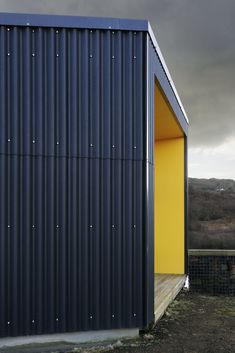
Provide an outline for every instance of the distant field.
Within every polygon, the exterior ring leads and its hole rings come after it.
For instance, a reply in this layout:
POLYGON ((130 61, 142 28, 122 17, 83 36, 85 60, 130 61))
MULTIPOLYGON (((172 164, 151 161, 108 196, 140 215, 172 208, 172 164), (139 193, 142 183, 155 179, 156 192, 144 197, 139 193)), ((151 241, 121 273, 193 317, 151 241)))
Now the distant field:
POLYGON ((227 249, 235 249, 235 180, 217 179, 199 179, 189 178, 189 248, 204 248, 227 249))

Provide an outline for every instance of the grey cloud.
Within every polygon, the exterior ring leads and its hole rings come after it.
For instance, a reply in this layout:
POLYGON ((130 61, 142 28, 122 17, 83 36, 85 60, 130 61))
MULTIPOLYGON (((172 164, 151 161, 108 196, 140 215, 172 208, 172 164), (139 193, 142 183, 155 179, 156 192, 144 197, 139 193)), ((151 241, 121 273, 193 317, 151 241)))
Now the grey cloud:
POLYGON ((195 1, 189 0, 78 0, 0 0, 0 11, 79 15, 84 16, 104 16, 134 18, 145 18, 150 20, 158 41, 190 120, 190 146, 205 146, 217 144, 235 135, 235 44, 235 0, 199 0, 195 1))

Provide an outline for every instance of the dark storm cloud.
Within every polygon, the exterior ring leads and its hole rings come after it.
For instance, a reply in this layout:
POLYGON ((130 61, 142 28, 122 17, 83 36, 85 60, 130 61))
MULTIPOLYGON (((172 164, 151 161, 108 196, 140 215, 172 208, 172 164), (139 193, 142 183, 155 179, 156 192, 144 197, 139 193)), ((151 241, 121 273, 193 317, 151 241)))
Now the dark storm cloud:
POLYGON ((0 11, 19 12, 67 14, 86 16, 104 16, 134 18, 145 18, 150 20, 167 63, 190 120, 191 146, 215 145, 235 135, 235 12, 235 0, 199 0, 195 1, 189 0, 36 0, 0 0, 0 11))

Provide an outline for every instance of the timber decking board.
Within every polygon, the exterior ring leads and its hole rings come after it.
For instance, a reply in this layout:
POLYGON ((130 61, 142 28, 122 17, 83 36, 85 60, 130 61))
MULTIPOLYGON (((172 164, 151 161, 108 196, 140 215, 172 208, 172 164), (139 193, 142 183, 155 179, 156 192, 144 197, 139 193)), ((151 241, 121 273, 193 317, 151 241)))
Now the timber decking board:
POLYGON ((170 303, 174 300, 177 295, 182 288, 185 282, 186 276, 184 275, 159 274, 155 274, 154 283, 154 306, 155 322, 159 320, 162 316, 170 303))

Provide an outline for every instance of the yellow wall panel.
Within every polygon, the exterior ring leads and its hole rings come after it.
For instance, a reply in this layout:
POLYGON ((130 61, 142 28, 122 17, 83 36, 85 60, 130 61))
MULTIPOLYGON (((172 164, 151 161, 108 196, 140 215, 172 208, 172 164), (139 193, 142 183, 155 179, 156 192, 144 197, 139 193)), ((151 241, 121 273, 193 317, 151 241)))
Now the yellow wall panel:
POLYGON ((154 239, 155 246, 154 257, 154 265, 155 273, 184 274, 184 137, 164 140, 159 140, 155 141, 155 161, 154 172, 155 176, 154 205, 154 239))

